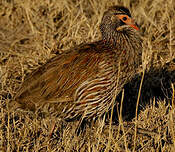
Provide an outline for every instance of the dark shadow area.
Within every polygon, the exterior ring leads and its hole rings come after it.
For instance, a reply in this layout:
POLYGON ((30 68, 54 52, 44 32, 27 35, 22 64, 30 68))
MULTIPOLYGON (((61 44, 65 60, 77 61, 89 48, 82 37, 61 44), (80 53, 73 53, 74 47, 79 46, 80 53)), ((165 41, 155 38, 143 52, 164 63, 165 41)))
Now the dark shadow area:
MULTIPOLYGON (((167 103, 167 104, 172 102, 172 94, 173 90, 172 89, 172 82, 175 86, 175 59, 172 60, 172 61, 166 64, 161 68, 157 69, 151 68, 151 70, 146 72, 145 73, 144 79, 142 87, 141 94, 139 102, 139 111, 145 107, 146 105, 150 103, 150 100, 155 98, 155 101, 162 100, 166 99, 167 103)), ((135 117, 136 104, 140 85, 141 80, 142 76, 140 75, 136 75, 129 83, 124 86, 124 95, 123 106, 122 115, 124 120, 130 120, 135 117)), ((113 118, 114 122, 118 122, 117 105, 114 108, 113 118)), ((118 108, 119 106, 120 108, 121 96, 122 98, 122 93, 120 93, 117 97, 116 99, 119 104, 118 108)))

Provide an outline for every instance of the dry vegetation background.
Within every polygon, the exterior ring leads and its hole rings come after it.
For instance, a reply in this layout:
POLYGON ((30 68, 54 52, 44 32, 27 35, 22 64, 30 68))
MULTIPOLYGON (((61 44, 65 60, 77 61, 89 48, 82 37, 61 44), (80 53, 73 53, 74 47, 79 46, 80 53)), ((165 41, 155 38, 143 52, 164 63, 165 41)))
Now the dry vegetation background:
MULTIPOLYGON (((173 86, 175 83, 175 0, 81 0, 0 0, 0 102, 0 151, 44 151, 140 151, 175 151, 175 111, 172 104, 174 100, 173 91, 173 86), (27 74, 45 62, 50 58, 66 50, 79 44, 94 41, 100 39, 99 24, 104 11, 110 6, 115 4, 119 4, 129 7, 140 28, 144 41, 144 52, 143 65, 147 67, 145 78, 142 89, 139 113, 138 117, 134 117, 131 113, 135 113, 135 104, 137 100, 138 91, 140 84, 140 75, 136 76, 130 83, 125 86, 123 114, 131 118, 127 121, 120 118, 116 124, 117 106, 114 109, 114 117, 115 121, 112 121, 110 115, 105 121, 100 120, 86 127, 85 131, 78 136, 74 134, 76 121, 67 123, 53 117, 42 118, 42 115, 21 111, 16 111, 9 113, 7 107, 8 102, 12 98, 27 74), (50 134, 54 121, 57 122, 53 133, 50 134), (137 130, 134 129, 137 125, 137 130)), ((122 100, 119 95, 117 101, 122 100)))

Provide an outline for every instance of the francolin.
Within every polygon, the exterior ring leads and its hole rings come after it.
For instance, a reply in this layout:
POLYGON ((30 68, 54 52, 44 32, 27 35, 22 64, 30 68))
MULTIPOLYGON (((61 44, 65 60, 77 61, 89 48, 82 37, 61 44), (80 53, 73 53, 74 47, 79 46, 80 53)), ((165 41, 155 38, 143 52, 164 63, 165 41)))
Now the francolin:
POLYGON ((50 59, 49 61, 32 72, 26 77, 20 88, 17 92, 13 102, 9 104, 13 107, 35 111, 39 108, 44 108, 44 106, 52 107, 57 116, 65 120, 70 120, 79 119, 80 121, 100 117, 112 107, 114 101, 113 98, 121 91, 123 87, 130 79, 134 77, 141 67, 142 59, 142 41, 139 33, 139 29, 134 22, 129 10, 125 7, 121 6, 111 6, 104 14, 100 25, 100 29, 102 36, 101 40, 90 43, 82 44, 50 59))

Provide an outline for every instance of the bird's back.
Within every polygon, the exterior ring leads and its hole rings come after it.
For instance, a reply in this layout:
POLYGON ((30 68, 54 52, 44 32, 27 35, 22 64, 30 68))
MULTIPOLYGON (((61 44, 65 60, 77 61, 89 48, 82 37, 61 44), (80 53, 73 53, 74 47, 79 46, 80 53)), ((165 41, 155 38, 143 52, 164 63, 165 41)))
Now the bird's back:
MULTIPOLYGON (((109 93, 105 93, 107 87, 109 87, 109 92, 113 89, 109 86, 116 80, 113 80, 115 70, 114 66, 116 59, 113 51, 109 51, 107 48, 103 47, 103 43, 101 41, 91 44, 82 45, 75 49, 62 54, 55 57, 51 59, 45 64, 40 67, 27 76, 22 85, 15 96, 15 100, 20 104, 22 108, 31 110, 35 111, 38 106, 42 106, 48 103, 50 104, 53 103, 58 105, 55 107, 58 112, 70 114, 70 117, 75 114, 79 104, 80 107, 85 106, 84 102, 89 102, 91 101, 94 107, 97 102, 103 95, 109 93), (69 112, 72 109, 73 113, 69 112)), ((83 111, 80 112, 83 113, 83 111)))

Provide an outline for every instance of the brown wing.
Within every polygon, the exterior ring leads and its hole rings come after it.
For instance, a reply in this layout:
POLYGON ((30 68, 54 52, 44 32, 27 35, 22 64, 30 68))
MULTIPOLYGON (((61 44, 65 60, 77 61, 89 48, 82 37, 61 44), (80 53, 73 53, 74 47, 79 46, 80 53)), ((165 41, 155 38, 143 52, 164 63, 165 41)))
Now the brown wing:
POLYGON ((73 96, 76 90, 80 84, 97 73, 98 71, 98 65, 101 57, 99 53, 93 49, 90 45, 86 45, 81 48, 55 57, 50 60, 45 64, 31 73, 25 80, 15 97, 15 100, 22 105, 23 108, 26 108, 31 110, 35 110, 35 104, 42 104, 48 102, 73 102, 73 96))

